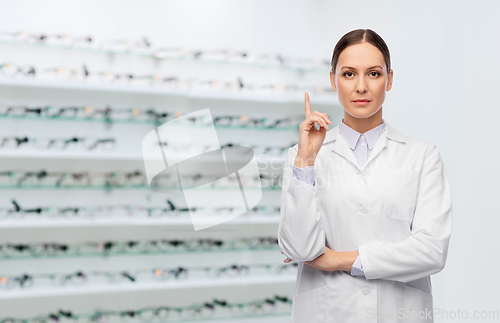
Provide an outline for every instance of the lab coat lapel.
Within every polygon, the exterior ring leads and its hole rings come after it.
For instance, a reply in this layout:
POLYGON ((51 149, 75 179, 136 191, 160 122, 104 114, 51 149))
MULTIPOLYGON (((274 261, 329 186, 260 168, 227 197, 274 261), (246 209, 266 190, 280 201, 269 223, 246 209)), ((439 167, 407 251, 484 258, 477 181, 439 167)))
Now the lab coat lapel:
POLYGON ((387 127, 388 125, 386 123, 386 127, 375 144, 371 152, 370 153, 365 165, 363 169, 367 167, 371 160, 373 160, 387 145, 387 127))
POLYGON ((359 169, 356 159, 353 153, 348 144, 342 136, 339 131, 339 126, 337 126, 331 130, 331 134, 330 138, 325 138, 325 143, 333 141, 332 151, 338 154, 352 163, 356 167, 359 169))

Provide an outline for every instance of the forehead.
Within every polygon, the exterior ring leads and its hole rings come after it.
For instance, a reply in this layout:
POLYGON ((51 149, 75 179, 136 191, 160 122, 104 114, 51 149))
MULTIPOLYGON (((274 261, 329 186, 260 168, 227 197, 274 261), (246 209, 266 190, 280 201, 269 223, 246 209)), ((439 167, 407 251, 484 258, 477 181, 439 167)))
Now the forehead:
POLYGON ((380 50, 376 47, 368 43, 362 43, 360 44, 352 45, 344 49, 340 55, 337 64, 337 68, 340 69, 344 66, 350 66, 355 68, 360 69, 368 68, 375 65, 385 66, 385 63, 383 55, 380 50))

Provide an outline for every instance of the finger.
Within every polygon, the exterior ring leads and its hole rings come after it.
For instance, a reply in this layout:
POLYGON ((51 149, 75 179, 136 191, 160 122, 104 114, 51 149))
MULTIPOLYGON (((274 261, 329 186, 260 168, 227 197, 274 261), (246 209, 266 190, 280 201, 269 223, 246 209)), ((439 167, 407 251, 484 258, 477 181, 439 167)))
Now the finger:
POLYGON ((330 119, 329 118, 326 113, 322 113, 317 111, 314 111, 314 113, 312 113, 322 117, 326 122, 331 123, 330 119))
POLYGON ((305 115, 307 119, 312 113, 311 110, 310 100, 309 102, 309 96, 307 92, 305 92, 305 115))
POLYGON ((301 126, 304 126, 308 131, 312 131, 313 126, 315 131, 323 131, 323 129, 329 129, 324 127, 328 125, 326 125, 326 122, 321 115, 312 114, 311 116, 302 123, 301 122, 301 126), (319 130, 316 126, 315 123, 316 121, 319 125, 319 130))
POLYGON ((325 117, 329 124, 331 124, 331 122, 329 118, 326 113, 322 113, 325 117))
POLYGON ((331 122, 329 118, 326 113, 321 113, 317 111, 314 111, 313 114, 320 116, 328 123, 331 124, 331 122))
POLYGON ((324 116, 325 115, 317 111, 314 111, 312 115, 313 116, 317 117, 318 118, 319 118, 325 122, 325 124, 327 124, 329 120, 328 119, 328 118, 324 116))
POLYGON ((322 116, 318 115, 312 115, 310 118, 310 119, 314 125, 314 122, 316 122, 321 126, 319 127, 324 127, 325 129, 329 129, 326 121, 322 116))

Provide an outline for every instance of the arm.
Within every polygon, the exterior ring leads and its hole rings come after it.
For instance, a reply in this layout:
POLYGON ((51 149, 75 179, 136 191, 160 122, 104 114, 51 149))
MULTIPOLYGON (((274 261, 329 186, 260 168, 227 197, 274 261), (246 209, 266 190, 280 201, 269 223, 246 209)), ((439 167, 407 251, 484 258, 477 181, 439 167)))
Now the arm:
POLYGON ((452 206, 450 186, 439 151, 435 145, 431 145, 426 151, 423 168, 421 173, 411 235, 406 239, 397 243, 391 243, 384 241, 377 241, 359 246, 359 253, 367 279, 385 279, 406 282, 418 279, 441 271, 445 265, 452 226, 452 206))
MULTIPOLYGON (((302 168, 297 167, 293 165, 293 175, 296 179, 305 183, 309 185, 315 185, 314 170, 314 166, 309 166, 302 168)), ((357 256, 353 264, 351 259, 345 259, 346 266, 349 266, 350 271, 351 275, 356 276, 364 276, 364 272, 360 257, 356 251, 355 256, 357 256)), ((336 257, 339 253, 334 254, 325 252, 326 255, 327 253, 331 258, 332 256, 336 257)), ((352 257, 354 255, 352 252, 348 254, 352 257)))
POLYGON ((281 196, 281 211, 278 232, 278 241, 280 248, 288 258, 298 261, 312 261, 324 253, 326 248, 325 244, 326 240, 320 212, 317 210, 316 191, 316 186, 307 184, 292 176, 292 166, 297 155, 297 145, 288 150, 287 160, 284 166, 282 191, 281 196))

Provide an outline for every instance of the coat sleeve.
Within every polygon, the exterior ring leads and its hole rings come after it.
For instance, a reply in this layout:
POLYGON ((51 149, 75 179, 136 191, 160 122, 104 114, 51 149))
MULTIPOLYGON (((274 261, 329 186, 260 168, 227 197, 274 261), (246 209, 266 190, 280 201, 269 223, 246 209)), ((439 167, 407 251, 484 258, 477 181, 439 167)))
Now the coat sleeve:
POLYGON ((407 282, 438 273, 444 268, 447 257, 448 247, 452 229, 452 204, 450 187, 447 175, 439 151, 435 145, 430 145, 426 151, 421 173, 411 234, 407 239, 397 243, 391 243, 384 241, 377 241, 359 246, 359 253, 367 279, 383 279, 407 282))
POLYGON ((281 251, 289 258, 296 261, 312 261, 324 253, 326 248, 325 245, 326 240, 323 225, 321 221, 321 215, 317 207, 317 198, 316 191, 317 187, 303 182, 292 176, 292 169, 298 150, 297 152, 297 145, 288 150, 287 159, 284 166, 281 199, 280 221, 278 231, 278 241, 281 251))

